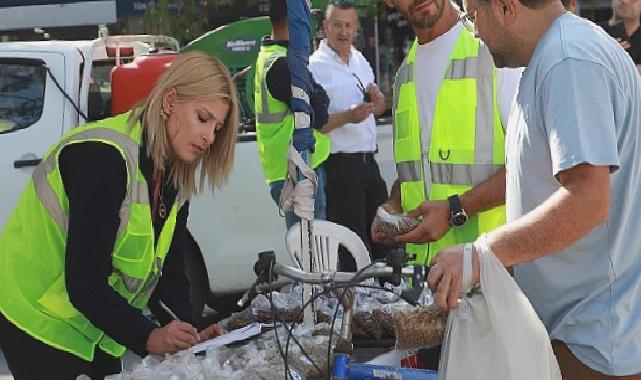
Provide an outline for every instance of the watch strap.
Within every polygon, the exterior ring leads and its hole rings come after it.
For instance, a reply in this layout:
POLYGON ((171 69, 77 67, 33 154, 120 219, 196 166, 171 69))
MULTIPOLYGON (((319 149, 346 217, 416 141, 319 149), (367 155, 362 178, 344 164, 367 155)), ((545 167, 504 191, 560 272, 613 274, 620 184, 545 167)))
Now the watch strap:
POLYGON ((455 195, 451 195, 448 197, 448 201, 450 205, 450 213, 451 215, 455 215, 463 211, 462 203, 458 195, 454 194, 455 195))

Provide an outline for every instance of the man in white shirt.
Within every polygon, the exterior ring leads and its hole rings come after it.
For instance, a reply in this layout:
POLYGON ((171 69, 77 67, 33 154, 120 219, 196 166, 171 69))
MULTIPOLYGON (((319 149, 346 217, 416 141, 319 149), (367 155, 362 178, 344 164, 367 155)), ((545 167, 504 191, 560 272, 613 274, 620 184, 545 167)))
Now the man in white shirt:
MULTIPOLYGON (((326 91, 330 100, 328 111, 329 119, 322 130, 331 139, 331 153, 325 164, 327 179, 327 219, 352 229, 360 236, 374 259, 385 256, 388 248, 372 242, 369 230, 378 205, 387 199, 387 188, 374 157, 377 150, 376 139, 376 124, 374 116, 383 112, 385 108, 384 96, 376 85, 373 72, 368 62, 359 51, 352 46, 358 27, 358 16, 355 8, 345 3, 328 5, 323 26, 326 37, 321 43, 319 49, 310 57, 309 68, 315 79, 326 91)), ((355 263, 349 254, 339 251, 339 264, 341 269, 347 271, 356 271, 355 263)))
MULTIPOLYGON (((395 239, 408 244, 406 250, 416 254, 419 261, 429 263, 438 250, 461 241, 473 241, 479 233, 496 227, 504 222, 505 171, 503 158, 504 132, 510 108, 520 77, 520 69, 495 69, 488 49, 474 37, 471 23, 465 19, 457 6, 449 0, 385 0, 388 5, 396 8, 411 25, 417 37, 396 78, 394 100, 395 155, 399 180, 394 185, 386 207, 398 212, 405 211, 414 217, 423 217, 418 229, 395 239)), ((376 241, 394 242, 379 234, 372 233, 376 241)))

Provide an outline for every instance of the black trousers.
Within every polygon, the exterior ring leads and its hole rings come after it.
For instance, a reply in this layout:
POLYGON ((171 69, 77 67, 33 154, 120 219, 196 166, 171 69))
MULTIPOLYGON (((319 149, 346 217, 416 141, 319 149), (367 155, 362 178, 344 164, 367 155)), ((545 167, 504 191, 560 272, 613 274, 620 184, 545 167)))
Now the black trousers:
POLYGON ((65 351, 59 350, 32 337, 17 327, 9 321, 0 312, 0 346, 7 362, 9 369, 16 380, 39 380, 43 379, 62 380, 75 380, 78 376, 83 374, 88 376, 93 380, 101 380, 108 375, 121 373, 121 360, 106 353, 96 347, 93 361, 89 362, 65 351))
MULTIPOLYGON (((379 168, 372 153, 338 153, 330 155, 324 165, 327 178, 326 190, 327 200, 327 219, 331 221, 349 228, 353 231, 362 239, 369 251, 372 260, 385 257, 391 248, 372 242, 370 230, 372 222, 375 216, 377 207, 388 200, 387 186, 381 176, 379 168)), ((354 259, 342 246, 339 251, 339 270, 356 272, 356 265, 354 259)))

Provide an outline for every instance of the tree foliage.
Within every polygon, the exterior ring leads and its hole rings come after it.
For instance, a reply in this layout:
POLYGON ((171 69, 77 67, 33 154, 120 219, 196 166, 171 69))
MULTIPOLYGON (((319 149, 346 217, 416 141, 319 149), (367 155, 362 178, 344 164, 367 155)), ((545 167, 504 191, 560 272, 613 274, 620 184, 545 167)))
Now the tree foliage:
MULTIPOLYGON (((167 35, 177 38, 183 44, 203 34, 208 25, 206 13, 207 0, 156 0, 148 3, 147 10, 144 17, 144 28, 147 33, 167 35)), ((214 0, 214 2, 227 1, 229 0, 214 0)))

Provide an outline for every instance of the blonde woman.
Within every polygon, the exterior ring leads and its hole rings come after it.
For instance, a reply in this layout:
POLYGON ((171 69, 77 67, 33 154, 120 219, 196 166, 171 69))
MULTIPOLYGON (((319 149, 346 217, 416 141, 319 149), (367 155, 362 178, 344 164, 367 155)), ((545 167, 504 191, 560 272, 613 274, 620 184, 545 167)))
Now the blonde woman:
POLYGON ((193 327, 188 296, 189 283, 185 275, 186 227, 189 199, 200 191, 206 183, 213 188, 224 185, 232 167, 237 126, 237 97, 230 74, 220 61, 203 53, 192 52, 181 55, 160 79, 144 103, 129 113, 74 129, 50 149, 34 173, 0 238, 0 277, 3 283, 0 292, 0 345, 15 379, 74 379, 82 373, 96 379, 121 371, 120 358, 127 348, 140 355, 172 353, 222 333, 220 326, 212 325, 199 332, 193 327), (141 314, 147 307, 155 314, 162 327, 151 322, 141 314))

